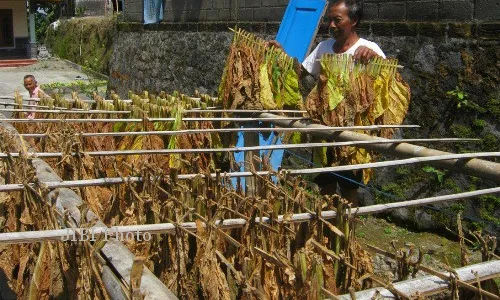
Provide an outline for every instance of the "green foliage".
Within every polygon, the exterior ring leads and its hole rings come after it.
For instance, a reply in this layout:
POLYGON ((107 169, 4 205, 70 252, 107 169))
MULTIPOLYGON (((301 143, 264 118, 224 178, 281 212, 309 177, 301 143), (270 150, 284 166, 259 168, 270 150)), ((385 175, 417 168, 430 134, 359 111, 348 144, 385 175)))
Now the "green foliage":
POLYGON ((75 10, 75 16, 78 17, 82 17, 84 16, 87 9, 87 7, 80 5, 78 5, 75 10))
POLYGON ((58 4, 47 2, 37 2, 36 10, 35 15, 35 33, 37 41, 41 44, 45 43, 47 33, 47 29, 50 24, 55 21, 60 17, 61 10, 61 6, 58 4))
POLYGON ((479 213, 482 219, 490 221, 496 224, 497 226, 500 225, 500 218, 499 214, 494 214, 499 211, 500 211, 500 197, 492 195, 487 195, 479 197, 479 213))
POLYGON ((470 127, 458 124, 454 124, 450 126, 450 130, 455 137, 464 138, 474 138, 477 136, 476 135, 472 130, 470 127))
POLYGON ((422 168, 426 173, 430 173, 435 175, 437 180, 440 185, 442 185, 444 181, 444 175, 446 175, 446 172, 444 171, 439 170, 431 166, 426 166, 422 168))
POLYGON ((464 207, 463 203, 452 203, 449 207, 450 210, 456 213, 460 212, 465 210, 465 205, 464 207))
POLYGON ((485 134, 484 134, 482 138, 482 147, 481 147, 483 151, 498 151, 500 142, 499 140, 493 133, 489 132, 485 134))
POLYGON ((486 105, 486 107, 487 111, 493 115, 493 116, 500 117, 500 99, 490 99, 486 105))
POLYGON ((56 31, 51 28, 47 31, 47 45, 55 56, 67 59, 101 74, 108 74, 108 66, 113 47, 113 42, 116 31, 116 16, 108 17, 90 17, 76 18, 62 21, 56 31))
POLYGON ((486 110, 478 105, 470 99, 468 94, 460 88, 458 86, 453 90, 449 90, 451 91, 446 92, 446 96, 450 99, 456 102, 456 107, 459 109, 468 109, 479 112, 483 113, 487 111, 486 110))
POLYGON ((466 93, 457 86, 455 90, 448 91, 446 94, 448 97, 456 101, 457 103, 457 108, 460 108, 464 106, 467 106, 468 102, 468 94, 466 93))
POLYGON ((392 234, 392 229, 389 227, 385 227, 384 229, 384 233, 387 234, 392 234))
POLYGON ((487 122, 485 120, 481 119, 477 119, 473 121, 473 127, 478 130, 480 130, 480 131, 484 129, 484 128, 487 124, 487 122))

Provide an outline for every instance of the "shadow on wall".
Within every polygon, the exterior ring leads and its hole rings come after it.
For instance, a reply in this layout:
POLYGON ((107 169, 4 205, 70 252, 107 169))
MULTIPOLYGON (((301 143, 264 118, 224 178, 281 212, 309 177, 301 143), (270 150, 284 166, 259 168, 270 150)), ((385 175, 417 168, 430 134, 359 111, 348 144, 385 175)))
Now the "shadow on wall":
POLYGON ((173 22, 184 21, 192 21, 199 20, 200 14, 201 5, 202 1, 186 0, 172 0, 173 22), (184 14, 184 20, 182 19, 184 14))

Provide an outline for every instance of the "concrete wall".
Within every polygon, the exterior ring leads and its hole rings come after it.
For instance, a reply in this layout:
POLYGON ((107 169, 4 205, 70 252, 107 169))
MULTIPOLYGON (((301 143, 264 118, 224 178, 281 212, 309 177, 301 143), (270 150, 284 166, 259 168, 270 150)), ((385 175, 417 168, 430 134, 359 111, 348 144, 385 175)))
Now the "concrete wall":
MULTIPOLYGON (((485 21, 500 20, 500 0, 418 0, 414 1, 396 0, 364 0, 364 9, 366 20, 420 21, 485 21)), ((280 21, 288 4, 288 0, 165 0, 164 17, 164 22, 228 21, 280 21)), ((143 0, 126 0, 125 18, 129 21, 142 22, 143 0)))
POLYGON ((27 9, 26 2, 20 1, 0 1, 0 9, 13 9, 14 37, 29 37, 28 27, 27 14, 27 9))

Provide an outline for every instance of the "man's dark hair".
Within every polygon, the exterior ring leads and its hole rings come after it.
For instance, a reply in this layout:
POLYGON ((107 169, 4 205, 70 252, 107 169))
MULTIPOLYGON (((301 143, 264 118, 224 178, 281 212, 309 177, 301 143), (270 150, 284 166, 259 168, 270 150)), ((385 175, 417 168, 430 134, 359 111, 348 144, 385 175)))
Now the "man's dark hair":
POLYGON ((34 75, 28 74, 30 75, 25 75, 24 78, 24 80, 30 78, 35 81, 37 80, 35 79, 34 75))
POLYGON ((363 2, 360 0, 341 0, 337 1, 334 1, 338 3, 344 2, 346 6, 348 9, 348 15, 351 20, 355 20, 357 21, 356 26, 359 26, 361 22, 363 15, 363 2))

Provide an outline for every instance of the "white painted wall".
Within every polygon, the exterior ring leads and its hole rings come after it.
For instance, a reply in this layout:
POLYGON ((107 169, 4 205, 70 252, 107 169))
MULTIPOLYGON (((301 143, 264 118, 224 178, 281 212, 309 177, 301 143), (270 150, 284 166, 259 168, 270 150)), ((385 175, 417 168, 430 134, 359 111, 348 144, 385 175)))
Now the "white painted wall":
POLYGON ((1 0, 0 3, 0 9, 13 9, 14 34, 14 38, 19 37, 29 37, 27 12, 26 1, 5 1, 1 0))

